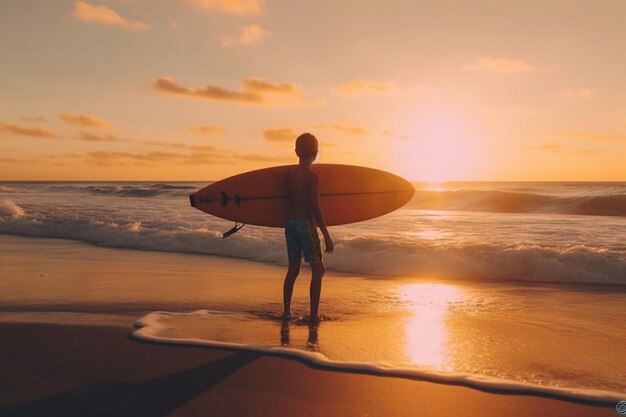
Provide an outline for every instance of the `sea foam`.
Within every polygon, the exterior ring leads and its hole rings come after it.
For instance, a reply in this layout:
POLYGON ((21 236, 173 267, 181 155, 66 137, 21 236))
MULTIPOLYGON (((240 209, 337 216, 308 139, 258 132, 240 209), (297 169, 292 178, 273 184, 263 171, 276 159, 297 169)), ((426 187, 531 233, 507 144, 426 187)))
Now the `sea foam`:
POLYGON ((15 218, 24 217, 25 213, 24 209, 18 205, 13 201, 8 199, 4 199, 0 204, 0 217, 6 217, 15 218))

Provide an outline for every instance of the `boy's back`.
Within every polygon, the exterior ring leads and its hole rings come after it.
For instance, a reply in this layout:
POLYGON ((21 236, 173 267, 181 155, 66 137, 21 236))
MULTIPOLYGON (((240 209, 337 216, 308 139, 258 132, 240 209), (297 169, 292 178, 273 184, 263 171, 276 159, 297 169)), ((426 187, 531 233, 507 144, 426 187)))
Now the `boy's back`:
POLYGON ((318 179, 317 174, 305 167, 297 166, 287 172, 287 184, 291 203, 288 218, 297 219, 313 219, 313 214, 311 200, 311 193, 312 183, 318 179))

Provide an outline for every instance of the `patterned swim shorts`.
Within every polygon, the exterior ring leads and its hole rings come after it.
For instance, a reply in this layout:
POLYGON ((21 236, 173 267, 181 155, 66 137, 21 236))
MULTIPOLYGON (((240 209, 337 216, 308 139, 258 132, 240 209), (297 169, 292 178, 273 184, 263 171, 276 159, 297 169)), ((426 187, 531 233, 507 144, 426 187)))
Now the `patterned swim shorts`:
POLYGON ((311 220, 303 219, 288 219, 285 228, 285 233, 289 263, 295 263, 300 262, 303 254, 306 262, 311 263, 317 263, 322 262, 322 255, 319 237, 315 226, 311 220))

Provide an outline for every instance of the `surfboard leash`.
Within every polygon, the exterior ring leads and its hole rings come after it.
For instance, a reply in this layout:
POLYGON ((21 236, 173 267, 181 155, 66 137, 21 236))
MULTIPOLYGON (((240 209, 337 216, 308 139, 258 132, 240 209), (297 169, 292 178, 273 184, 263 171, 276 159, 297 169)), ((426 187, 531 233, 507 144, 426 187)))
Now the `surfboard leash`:
POLYGON ((232 235, 243 228, 246 224, 242 223, 240 227, 237 221, 235 225, 232 229, 231 229, 223 233, 223 238, 226 238, 232 235))

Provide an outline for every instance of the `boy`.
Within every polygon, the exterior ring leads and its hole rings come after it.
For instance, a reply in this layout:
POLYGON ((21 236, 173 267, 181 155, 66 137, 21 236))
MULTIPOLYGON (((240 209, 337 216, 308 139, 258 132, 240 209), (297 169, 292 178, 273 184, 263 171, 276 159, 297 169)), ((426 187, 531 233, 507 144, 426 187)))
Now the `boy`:
POLYGON ((319 175, 311 170, 311 166, 318 153, 318 142, 315 136, 309 133, 304 133, 296 139, 295 151, 299 159, 299 164, 290 170, 287 175, 287 183, 290 199, 290 206, 285 230, 285 234, 289 261, 289 265, 283 288, 284 308, 283 318, 291 319, 291 311, 290 306, 294 284, 300 270, 302 254, 311 267, 312 275, 310 287, 310 309, 309 322, 313 324, 319 322, 320 318, 318 312, 321 290, 322 278, 325 272, 318 234, 315 224, 320 228, 324 237, 326 253, 332 253, 334 249, 333 243, 325 224, 319 204, 319 175))

